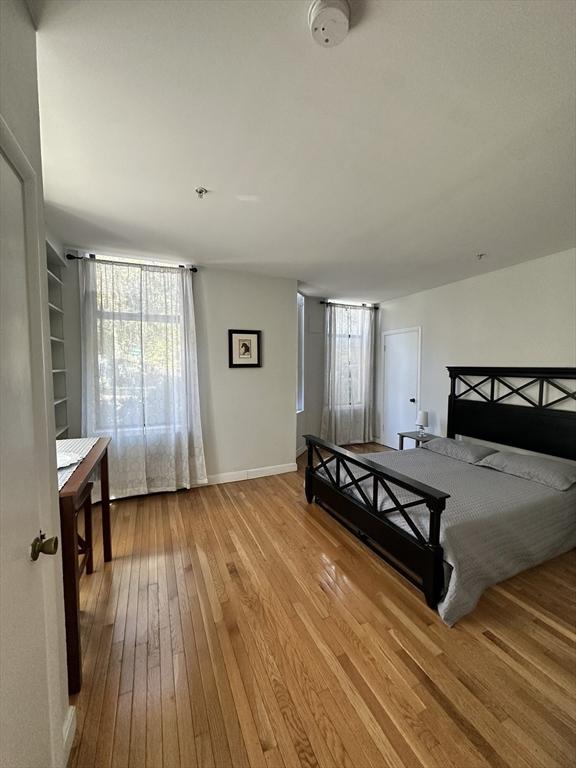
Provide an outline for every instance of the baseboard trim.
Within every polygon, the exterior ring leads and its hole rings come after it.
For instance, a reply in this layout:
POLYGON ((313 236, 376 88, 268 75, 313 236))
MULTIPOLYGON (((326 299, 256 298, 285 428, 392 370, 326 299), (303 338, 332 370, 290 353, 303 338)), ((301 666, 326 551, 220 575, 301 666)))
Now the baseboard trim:
POLYGON ((304 445, 298 448, 297 449, 296 454, 296 458, 297 458, 306 452, 308 446, 304 445))
POLYGON ((288 463, 290 464, 276 465, 251 469, 232 472, 208 475, 208 484, 222 484, 241 481, 251 479, 297 471, 297 463, 288 463))
POLYGON ((247 479, 252 479, 267 476, 293 472, 297 471, 297 463, 288 463, 290 464, 279 465, 247 470, 247 479))
POLYGON ((212 475, 208 475, 208 484, 220 484, 232 482, 241 481, 247 479, 247 473, 244 469, 244 471, 238 471, 234 472, 222 473, 212 475))
POLYGON ((77 715, 75 706, 69 706, 65 718, 63 725, 63 737, 64 765, 67 765, 71 751, 74 739, 76 728, 77 715))

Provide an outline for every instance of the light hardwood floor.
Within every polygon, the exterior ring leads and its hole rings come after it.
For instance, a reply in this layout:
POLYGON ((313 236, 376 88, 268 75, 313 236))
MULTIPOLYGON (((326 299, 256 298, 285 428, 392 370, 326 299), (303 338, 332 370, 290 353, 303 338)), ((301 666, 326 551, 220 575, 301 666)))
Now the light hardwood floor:
POLYGON ((103 566, 99 542, 94 574, 81 580, 84 686, 76 698, 78 726, 69 766, 126 766, 142 768, 342 766, 348 768, 454 767, 545 768, 576 765, 575 718, 575 599, 576 559, 573 552, 489 590, 474 613, 449 630, 425 604, 421 595, 319 508, 305 503, 302 472, 118 502, 113 505, 114 561, 103 566))

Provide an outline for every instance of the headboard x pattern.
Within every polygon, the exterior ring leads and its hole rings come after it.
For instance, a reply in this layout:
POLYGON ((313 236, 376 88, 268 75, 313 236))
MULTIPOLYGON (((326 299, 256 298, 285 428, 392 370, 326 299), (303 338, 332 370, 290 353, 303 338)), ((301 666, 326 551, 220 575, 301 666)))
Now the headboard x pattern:
POLYGON ((576 459, 576 368, 570 367, 547 368, 509 367, 448 367, 451 383, 448 411, 448 437, 454 437, 458 434, 570 459, 576 459), (509 402, 513 397, 517 404, 509 402))
POLYGON ((547 376, 532 377, 528 381, 515 386, 499 375, 489 375, 474 383, 470 382, 463 374, 456 373, 452 380, 456 383, 460 382, 467 387, 454 393, 455 398, 459 399, 472 392, 488 402, 499 403, 515 395, 534 407, 551 408, 570 399, 576 400, 576 389, 571 391, 557 381, 547 376), (563 394, 553 400, 545 400, 545 385, 550 389, 563 394), (523 391, 532 388, 536 384, 538 388, 537 402, 523 391), (498 396, 494 395, 497 383, 509 390, 498 396), (490 389, 488 395, 481 388, 489 382, 490 389))

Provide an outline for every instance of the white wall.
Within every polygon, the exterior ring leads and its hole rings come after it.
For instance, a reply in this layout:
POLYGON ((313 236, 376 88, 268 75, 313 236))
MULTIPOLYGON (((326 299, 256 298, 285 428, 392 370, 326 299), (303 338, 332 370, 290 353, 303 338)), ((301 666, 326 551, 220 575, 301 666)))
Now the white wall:
POLYGON ((217 269, 201 268, 194 278, 195 311, 199 358, 198 362, 203 434, 208 475, 211 480, 240 479, 248 471, 271 467, 281 470, 293 469, 295 458, 296 422, 297 336, 296 281, 217 269), (254 369, 232 369, 228 367, 228 329, 262 330, 263 367, 254 369))
POLYGON ((2 12, 0 32, 1 36, 1 46, 0 91, 2 114, 40 178, 42 173, 40 138, 36 59, 36 43, 35 30, 27 8, 23 0, 3 0, 1 4, 2 12))
POLYGON ((324 366, 324 307, 317 298, 305 297, 304 372, 304 410, 297 415, 297 452, 300 453, 306 447, 302 436, 307 433, 316 435, 320 435, 320 429, 322 410, 324 366))
POLYGON ((430 432, 445 434, 449 383, 446 366, 451 365, 576 366, 576 250, 573 249, 472 278, 382 304, 380 321, 383 330, 422 326, 421 407, 430 410, 430 432))
MULTIPOLYGON (((32 165, 42 188, 42 171, 39 122, 36 56, 36 33, 24 0, 0 0, 0 112, 32 165)), ((64 742, 63 728, 68 721, 69 711, 67 684, 64 615, 61 558, 50 558, 51 563, 43 563, 45 574, 45 595, 54 601, 45 606, 51 620, 47 623, 46 660, 49 689, 51 744, 46 744, 46 765, 65 765, 67 757, 64 742)), ((51 524, 50 532, 59 530, 60 524, 55 479, 52 494, 42 467, 30 474, 30 481, 39 484, 38 493, 49 509, 51 524)), ((0 717, 12 703, 5 698, 1 702, 0 717)), ((46 386, 50 388, 51 372, 46 375, 46 386)), ((22 722, 23 735, 31 724, 22 722)), ((55 454, 50 461, 55 473, 55 454)), ((44 272, 46 263, 37 266, 44 272)), ((46 329, 48 309, 46 305, 45 311, 46 329)), ((45 350, 50 345, 45 338, 45 350)))

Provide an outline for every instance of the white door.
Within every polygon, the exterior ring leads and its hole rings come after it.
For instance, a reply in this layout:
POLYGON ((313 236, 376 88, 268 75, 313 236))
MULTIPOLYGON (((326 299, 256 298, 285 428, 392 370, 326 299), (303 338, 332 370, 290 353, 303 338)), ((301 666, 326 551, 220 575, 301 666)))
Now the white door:
POLYGON ((382 388, 382 414, 381 437, 384 444, 390 447, 398 447, 398 432, 416 430, 415 424, 418 407, 419 391, 420 329, 415 328, 397 331, 384 332, 382 336, 383 365, 382 388))
POLYGON ((42 555, 35 563, 30 560, 30 543, 41 529, 49 536, 58 534, 57 497, 50 476, 54 463, 50 456, 50 427, 46 417, 45 343, 43 339, 41 307, 47 302, 41 284, 41 231, 38 186, 34 172, 0 116, 0 765, 4 768, 47 768, 65 763, 63 744, 63 717, 68 713, 62 666, 66 654, 62 647, 63 617, 60 553, 53 557, 42 555))

